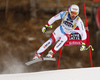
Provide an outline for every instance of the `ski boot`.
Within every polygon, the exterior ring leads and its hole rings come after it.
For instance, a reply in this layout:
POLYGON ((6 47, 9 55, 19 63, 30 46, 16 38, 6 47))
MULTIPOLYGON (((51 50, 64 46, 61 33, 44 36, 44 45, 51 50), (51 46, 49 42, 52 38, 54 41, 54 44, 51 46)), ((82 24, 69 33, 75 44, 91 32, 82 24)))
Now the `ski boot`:
POLYGON ((41 55, 39 54, 35 54, 33 58, 33 60, 35 60, 41 58, 41 55))
POLYGON ((55 61, 56 61, 56 58, 53 58, 54 53, 53 52, 51 49, 46 56, 47 57, 43 57, 43 60, 55 61))
POLYGON ((43 61, 43 58, 42 60, 41 55, 36 53, 33 58, 33 59, 25 63, 25 64, 29 66, 30 65, 38 62, 43 61))
POLYGON ((51 58, 52 58, 54 53, 53 52, 51 49, 46 56, 46 57, 51 58))

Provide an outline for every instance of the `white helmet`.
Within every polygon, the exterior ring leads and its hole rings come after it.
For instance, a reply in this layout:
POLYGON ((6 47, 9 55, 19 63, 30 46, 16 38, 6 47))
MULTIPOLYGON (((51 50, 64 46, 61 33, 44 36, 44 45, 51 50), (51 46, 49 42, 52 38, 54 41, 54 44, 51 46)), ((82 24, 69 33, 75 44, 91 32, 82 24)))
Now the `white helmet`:
POLYGON ((77 12, 77 13, 76 17, 79 13, 79 7, 76 5, 72 5, 69 7, 69 11, 68 9, 69 14, 72 12, 77 12))

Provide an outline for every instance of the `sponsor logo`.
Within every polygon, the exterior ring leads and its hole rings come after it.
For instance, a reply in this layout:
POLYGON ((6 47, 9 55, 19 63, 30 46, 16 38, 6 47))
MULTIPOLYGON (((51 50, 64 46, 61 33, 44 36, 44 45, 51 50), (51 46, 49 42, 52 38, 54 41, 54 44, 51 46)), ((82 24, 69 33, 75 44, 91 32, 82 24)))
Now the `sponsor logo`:
POLYGON ((50 43, 49 41, 43 48, 46 48, 50 43))
POLYGON ((72 28, 73 26, 70 22, 66 21, 64 21, 64 24, 67 26, 72 28))
POLYGON ((81 35, 78 33, 73 33, 75 34, 71 34, 70 40, 81 40, 81 35))
POLYGON ((80 45, 82 43, 77 41, 72 41, 68 43, 70 44, 68 45, 80 45))
POLYGON ((55 47, 57 48, 61 45, 63 41, 61 41, 58 45, 58 46, 55 47))
POLYGON ((79 9, 73 8, 72 9, 76 11, 79 9))

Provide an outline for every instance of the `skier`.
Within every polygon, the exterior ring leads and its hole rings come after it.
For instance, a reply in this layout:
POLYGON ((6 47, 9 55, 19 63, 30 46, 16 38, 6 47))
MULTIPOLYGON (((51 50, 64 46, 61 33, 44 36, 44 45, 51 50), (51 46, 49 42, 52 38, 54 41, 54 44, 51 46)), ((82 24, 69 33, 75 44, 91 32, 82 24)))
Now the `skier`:
POLYGON ((79 12, 79 8, 78 6, 73 4, 73 5, 70 6, 68 10, 69 11, 62 11, 56 15, 51 18, 43 28, 42 26, 42 32, 45 33, 49 27, 53 27, 50 25, 52 24, 57 20, 62 19, 61 25, 57 27, 53 33, 52 33, 50 37, 39 49, 36 53, 33 58, 33 60, 40 58, 41 58, 41 56, 46 49, 55 42, 58 41, 56 45, 50 50, 46 56, 46 57, 51 58, 52 58, 55 53, 59 50, 70 37, 71 33, 75 32, 73 30, 77 27, 78 27, 81 33, 80 32, 82 39, 82 44, 80 48, 80 52, 81 51, 85 50, 85 43, 87 35, 86 34, 85 28, 83 22, 79 16, 78 17, 79 12))

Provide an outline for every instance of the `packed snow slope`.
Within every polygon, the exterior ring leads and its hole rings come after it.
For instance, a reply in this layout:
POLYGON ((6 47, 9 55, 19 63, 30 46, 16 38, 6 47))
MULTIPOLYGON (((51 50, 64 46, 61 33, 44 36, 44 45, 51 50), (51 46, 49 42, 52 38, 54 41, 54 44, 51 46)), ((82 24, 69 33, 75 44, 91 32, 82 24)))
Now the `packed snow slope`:
POLYGON ((100 80, 100 67, 96 67, 92 68, 87 68, 73 69, 65 69, 59 70, 45 71, 40 72, 28 73, 16 74, 12 74, 0 75, 0 80, 100 80))

